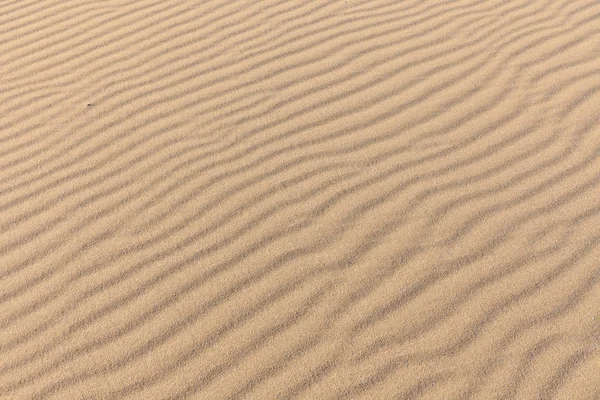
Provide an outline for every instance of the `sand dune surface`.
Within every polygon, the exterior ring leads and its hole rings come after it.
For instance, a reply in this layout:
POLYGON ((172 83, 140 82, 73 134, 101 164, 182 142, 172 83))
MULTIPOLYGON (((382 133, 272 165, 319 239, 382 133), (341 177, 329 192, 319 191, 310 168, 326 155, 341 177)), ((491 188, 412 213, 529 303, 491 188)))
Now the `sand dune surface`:
POLYGON ((600 3, 596 0, 180 0, 9 0, 0 2, 0 399, 600 399, 600 3))

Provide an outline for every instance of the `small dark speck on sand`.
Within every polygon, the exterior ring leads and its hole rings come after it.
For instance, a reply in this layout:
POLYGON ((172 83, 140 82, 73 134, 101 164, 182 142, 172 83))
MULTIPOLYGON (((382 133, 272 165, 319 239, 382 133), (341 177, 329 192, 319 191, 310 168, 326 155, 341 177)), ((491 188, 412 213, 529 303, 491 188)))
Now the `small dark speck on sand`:
POLYGON ((92 104, 87 104, 88 107, 92 106, 92 104))

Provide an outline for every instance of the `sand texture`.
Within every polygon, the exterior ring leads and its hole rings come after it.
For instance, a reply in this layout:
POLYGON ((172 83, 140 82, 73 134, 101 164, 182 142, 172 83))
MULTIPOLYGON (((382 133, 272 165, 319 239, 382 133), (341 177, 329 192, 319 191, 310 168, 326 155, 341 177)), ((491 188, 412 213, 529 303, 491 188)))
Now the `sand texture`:
POLYGON ((600 1, 591 0, 0 0, 0 399, 208 399, 401 399, 600 399, 600 1))

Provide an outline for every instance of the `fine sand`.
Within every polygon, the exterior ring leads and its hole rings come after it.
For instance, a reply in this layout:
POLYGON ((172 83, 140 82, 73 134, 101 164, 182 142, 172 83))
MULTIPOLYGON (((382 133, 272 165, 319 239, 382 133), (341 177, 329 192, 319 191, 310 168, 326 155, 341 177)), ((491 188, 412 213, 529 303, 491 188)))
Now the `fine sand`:
POLYGON ((8 0, 0 1, 0 399, 428 399, 600 399, 600 2, 596 0, 89 0, 8 0))

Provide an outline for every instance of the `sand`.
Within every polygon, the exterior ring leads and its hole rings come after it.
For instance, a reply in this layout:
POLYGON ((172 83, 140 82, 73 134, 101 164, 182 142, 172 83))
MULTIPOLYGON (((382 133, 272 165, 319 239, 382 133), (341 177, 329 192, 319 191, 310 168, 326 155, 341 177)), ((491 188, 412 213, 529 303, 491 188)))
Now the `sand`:
POLYGON ((251 0, 156 1, 9 0, 0 2, 0 399, 600 399, 600 19, 598 0, 325 0, 319 1, 251 0))

